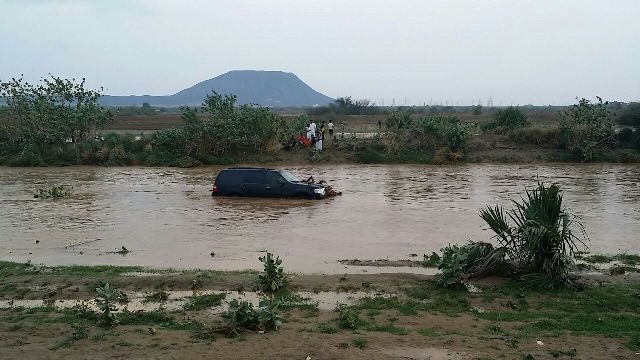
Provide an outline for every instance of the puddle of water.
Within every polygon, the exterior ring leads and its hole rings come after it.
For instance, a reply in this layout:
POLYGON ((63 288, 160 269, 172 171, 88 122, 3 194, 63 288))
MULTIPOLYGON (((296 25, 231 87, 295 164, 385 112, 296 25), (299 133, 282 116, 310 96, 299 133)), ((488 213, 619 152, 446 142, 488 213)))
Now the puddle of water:
POLYGON ((304 273, 330 273, 429 272, 419 268, 375 268, 345 267, 337 259, 407 259, 409 254, 429 254, 451 243, 464 243, 469 239, 485 242, 492 236, 478 215, 478 208, 498 203, 510 207, 510 200, 520 198, 525 187, 535 186, 536 180, 559 183, 564 191, 564 199, 573 212, 580 215, 591 240, 589 244, 592 253, 640 253, 640 164, 546 164, 508 165, 470 164, 457 166, 380 165, 281 166, 303 177, 313 174, 316 179, 328 179, 344 196, 318 201, 284 199, 212 198, 208 189, 221 167, 203 167, 194 169, 118 167, 0 168, 0 259, 56 265, 75 264, 137 265, 177 269, 194 268, 225 270, 260 269, 258 258, 265 249, 278 254, 288 271, 304 273), (52 185, 68 185, 74 188, 72 198, 60 200, 37 200, 32 198, 33 190, 52 185), (132 251, 126 255, 108 254, 123 246, 132 251))
MULTIPOLYGON (((145 293, 135 292, 131 293, 125 292, 129 300, 128 304, 117 304, 119 312, 126 309, 133 312, 138 311, 151 311, 163 309, 169 311, 181 310, 193 293, 192 291, 169 291, 167 302, 159 303, 144 302, 145 293)), ((317 303, 320 310, 333 310, 337 304, 353 305, 360 299, 371 296, 388 296, 369 292, 321 292, 317 293, 307 292, 297 292, 296 294, 304 299, 308 303, 317 303)), ((22 307, 27 308, 32 308, 46 306, 52 306, 60 309, 71 308, 77 305, 85 304, 92 310, 97 311, 95 300, 56 300, 49 303, 45 300, 0 300, 0 308, 22 307)), ((236 300, 241 301, 247 301, 257 307, 260 300, 260 294, 252 292, 200 291, 198 295, 226 293, 226 296, 221 306, 209 309, 215 313, 226 311, 228 301, 236 300)))

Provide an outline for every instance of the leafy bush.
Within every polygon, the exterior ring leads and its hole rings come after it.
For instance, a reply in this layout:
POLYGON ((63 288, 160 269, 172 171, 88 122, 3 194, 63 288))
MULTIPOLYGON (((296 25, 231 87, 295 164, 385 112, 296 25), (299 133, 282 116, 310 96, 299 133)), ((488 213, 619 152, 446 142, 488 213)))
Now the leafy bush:
POLYGON ((481 115, 482 113, 482 105, 478 104, 479 105, 472 106, 472 114, 475 115, 481 115))
POLYGON ((528 121, 527 116, 523 110, 517 107, 510 106, 506 108, 498 110, 494 115, 492 121, 483 125, 482 128, 485 131, 493 131, 499 133, 504 133, 511 129, 522 128, 528 126, 528 121))
POLYGON ((278 313, 278 308, 280 304, 280 300, 268 299, 264 299, 259 302, 258 321, 263 330, 267 331, 276 330, 281 326, 282 322, 278 313))
POLYGON ((221 315, 228 327, 228 332, 234 337, 244 330, 265 330, 263 331, 277 330, 282 323, 278 314, 278 309, 279 301, 275 300, 264 300, 260 301, 259 308, 257 312, 252 305, 246 301, 239 302, 235 299, 229 302, 229 309, 221 315))
POLYGON ((234 299, 228 303, 228 309, 222 316, 226 323, 236 334, 243 329, 253 330, 258 327, 259 322, 253 305, 246 301, 239 302, 234 299))
POLYGON ((397 153, 410 149, 419 151, 434 150, 440 147, 445 146, 454 152, 463 150, 471 129, 471 125, 462 123, 456 116, 438 114, 425 116, 417 119, 412 117, 410 112, 404 111, 396 111, 389 115, 386 121, 388 130, 387 135, 388 147, 390 151, 397 153))
POLYGON ((442 256, 438 265, 438 269, 442 271, 438 278, 438 283, 443 286, 447 287, 458 283, 462 283, 469 278, 486 275, 504 263, 503 258, 504 255, 502 251, 494 248, 492 244, 481 242, 471 242, 465 246, 450 245, 442 249, 442 256))
POLYGON ((286 288, 288 284, 287 276, 284 273, 284 269, 281 265, 283 261, 278 257, 274 257, 273 253, 267 252, 268 253, 264 256, 258 258, 262 263, 265 270, 259 274, 257 280, 260 292, 272 295, 280 292, 286 288))
POLYGON ((115 312, 117 312, 117 308, 115 304, 118 302, 120 292, 116 289, 112 287, 109 283, 106 283, 102 286, 98 287, 95 289, 98 295, 96 299, 96 305, 98 309, 101 313, 100 320, 100 325, 107 327, 111 327, 117 324, 118 320, 116 319, 115 312))
POLYGON ((549 186, 539 183, 536 189, 526 191, 525 197, 519 201, 514 201, 515 208, 506 213, 513 223, 509 222, 501 206, 489 207, 481 210, 480 216, 494 232, 496 238, 509 262, 519 274, 533 286, 554 287, 570 284, 569 271, 575 267, 573 256, 578 250, 579 245, 585 246, 586 234, 583 227, 564 206, 560 188, 555 184, 549 186), (582 236, 578 236, 574 231, 576 226, 582 236))
POLYGON ((65 79, 52 76, 41 80, 40 84, 36 85, 30 84, 22 79, 12 79, 6 82, 0 81, 0 103, 4 102, 6 105, 0 107, 0 138, 7 141, 1 148, 14 154, 20 154, 20 158, 11 165, 40 165, 36 162, 26 160, 36 153, 45 154, 50 146, 63 146, 69 141, 74 143, 87 139, 94 130, 105 126, 111 122, 113 117, 110 111, 98 105, 97 101, 101 95, 98 91, 89 90, 85 89, 85 79, 78 82, 74 79, 65 79))
POLYGON ((338 305, 336 311, 338 314, 338 326, 343 329, 356 329, 362 324, 362 320, 360 319, 359 314, 356 310, 344 305, 338 305))
POLYGON ((537 188, 526 191, 526 196, 519 201, 514 201, 515 208, 506 212, 499 206, 485 208, 480 211, 480 215, 493 231, 499 247, 495 248, 492 244, 480 242, 471 242, 465 246, 450 245, 442 250, 442 258, 438 266, 441 272, 438 282, 445 287, 464 282, 470 278, 479 277, 498 272, 502 274, 517 274, 528 286, 553 288, 571 284, 569 273, 575 267, 574 256, 587 237, 583 227, 563 205, 560 188, 555 184, 547 186, 539 182, 537 188), (575 232, 575 227, 579 231, 580 237, 575 232))
POLYGON ((65 186, 61 185, 59 186, 54 186, 48 189, 40 189, 34 194, 34 198, 47 199, 52 198, 56 198, 71 197, 71 188, 67 189, 65 186))
POLYGON ((367 99, 355 100, 349 96, 337 98, 334 102, 324 106, 315 107, 306 109, 306 112, 311 115, 337 114, 346 115, 370 115, 384 113, 383 109, 376 106, 367 99))
POLYGON ((607 148, 611 143, 614 137, 613 126, 607 106, 609 102, 604 102, 598 97, 598 102, 594 103, 584 98, 579 100, 578 104, 575 104, 559 113, 561 120, 560 128, 561 142, 564 147, 574 152, 581 161, 591 161, 595 160, 601 150, 607 148))

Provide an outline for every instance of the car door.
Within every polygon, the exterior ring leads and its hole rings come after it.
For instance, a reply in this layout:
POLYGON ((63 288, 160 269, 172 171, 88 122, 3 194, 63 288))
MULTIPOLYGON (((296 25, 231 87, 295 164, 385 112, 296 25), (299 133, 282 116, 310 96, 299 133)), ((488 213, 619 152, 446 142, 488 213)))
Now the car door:
POLYGON ((286 186, 288 183, 281 174, 275 171, 268 171, 265 175, 265 196, 274 197, 283 197, 288 195, 286 191, 288 187, 286 186))
POLYGON ((262 170, 248 170, 244 172, 242 179, 242 190, 244 196, 265 196, 265 191, 264 178, 266 171, 262 170))

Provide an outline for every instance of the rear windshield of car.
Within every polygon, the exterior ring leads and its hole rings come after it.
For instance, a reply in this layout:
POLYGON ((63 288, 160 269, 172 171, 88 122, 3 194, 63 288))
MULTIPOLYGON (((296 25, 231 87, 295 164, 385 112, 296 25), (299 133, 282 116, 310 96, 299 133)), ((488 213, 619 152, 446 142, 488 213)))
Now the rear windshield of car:
POLYGON ((280 171, 280 173, 287 181, 292 182, 300 182, 301 180, 299 179, 294 175, 287 171, 280 171))

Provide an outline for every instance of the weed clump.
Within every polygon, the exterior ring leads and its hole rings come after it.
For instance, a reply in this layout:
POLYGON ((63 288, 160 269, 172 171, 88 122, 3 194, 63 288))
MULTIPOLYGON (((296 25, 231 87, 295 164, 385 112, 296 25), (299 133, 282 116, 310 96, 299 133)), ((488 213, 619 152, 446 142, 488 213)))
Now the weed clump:
POLYGON ((229 304, 229 309, 222 316, 226 323, 226 327, 218 331, 224 332, 228 335, 234 337, 240 335, 242 331, 248 330, 251 331, 266 331, 277 330, 281 324, 281 320, 277 312, 278 302, 265 299, 261 301, 257 310, 249 302, 245 301, 240 302, 234 299, 229 304))
POLYGON ((33 194, 34 198, 44 199, 57 198, 61 198, 70 197, 72 188, 68 188, 63 185, 58 186, 54 186, 48 189, 39 189, 33 194))
POLYGON ((118 300, 120 292, 116 289, 112 287, 109 283, 105 283, 104 285, 96 288, 98 296, 96 299, 96 304, 101 314, 99 320, 100 324, 105 327, 112 327, 118 324, 118 321, 115 314, 117 311, 116 303, 118 300))
POLYGON ((169 297, 168 293, 162 290, 153 293, 147 294, 144 296, 143 303, 163 303, 167 301, 169 297))
POLYGON ((265 256, 259 258, 264 267, 264 271, 258 275, 257 279, 259 290, 263 293, 272 296, 285 290, 288 285, 288 279, 284 273, 284 269, 281 265, 282 261, 278 256, 274 257, 273 253, 268 252, 265 256))
POLYGON ((184 310, 191 311, 196 311, 214 307, 219 306, 222 302, 222 301, 227 295, 223 293, 218 294, 210 294, 195 296, 190 297, 188 301, 184 306, 184 310))
POLYGON ((338 319, 337 317, 339 327, 343 329, 356 329, 362 324, 362 320, 360 319, 358 311, 355 310, 347 306, 344 305, 340 305, 335 309, 338 314, 338 319))

